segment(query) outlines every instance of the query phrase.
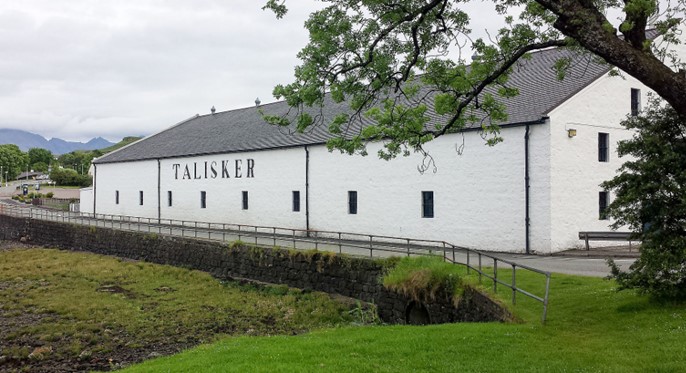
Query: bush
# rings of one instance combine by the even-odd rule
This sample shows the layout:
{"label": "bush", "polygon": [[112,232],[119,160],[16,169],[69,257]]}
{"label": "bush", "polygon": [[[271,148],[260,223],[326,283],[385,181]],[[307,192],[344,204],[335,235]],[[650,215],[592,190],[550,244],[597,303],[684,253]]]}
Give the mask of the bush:
{"label": "bush", "polygon": [[54,197],[54,193],[53,192],[49,192],[46,194],[46,198],[52,198]]}
{"label": "bush", "polygon": [[620,143],[618,150],[620,156],[629,155],[633,157],[620,168],[618,176],[602,184],[606,189],[614,191],[615,197],[608,210],[608,215],[616,220],[612,227],[629,226],[643,242],[640,257],[630,268],[629,272],[621,272],[611,260],[612,275],[618,282],[621,289],[634,288],[659,298],[686,299],[686,119],[682,119],[670,106],[663,107],[654,99],[649,106],[640,116],[627,119],[622,123],[626,127],[637,131],[632,139]]}

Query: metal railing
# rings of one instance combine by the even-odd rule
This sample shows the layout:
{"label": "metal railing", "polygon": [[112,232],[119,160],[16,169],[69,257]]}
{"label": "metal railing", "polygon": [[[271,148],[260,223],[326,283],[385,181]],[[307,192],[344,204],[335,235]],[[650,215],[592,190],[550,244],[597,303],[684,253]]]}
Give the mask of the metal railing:
{"label": "metal railing", "polygon": [[[346,232],[326,231],[240,224],[203,222],[189,220],[163,219],[105,214],[79,213],[57,211],[34,207],[17,206],[0,203],[0,214],[16,217],[68,223],[123,230],[228,242],[239,240],[257,245],[288,247],[295,249],[314,249],[374,258],[402,255],[442,255],[445,260],[453,264],[465,266],[468,274],[474,270],[480,283],[486,278],[492,281],[493,291],[497,293],[499,285],[509,288],[512,294],[512,303],[516,304],[517,292],[543,304],[542,320],[544,324],[547,317],[551,273],[507,260],[476,250],[459,246],[443,241]],[[537,295],[517,285],[517,270],[523,270],[545,276],[545,290],[543,295]],[[506,282],[497,272],[504,266],[513,272]]]}

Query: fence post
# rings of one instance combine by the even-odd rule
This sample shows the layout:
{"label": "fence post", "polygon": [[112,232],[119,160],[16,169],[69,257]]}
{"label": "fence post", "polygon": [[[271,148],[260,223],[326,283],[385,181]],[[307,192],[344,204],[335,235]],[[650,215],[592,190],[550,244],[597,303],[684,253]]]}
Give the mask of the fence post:
{"label": "fence post", "polygon": [[479,282],[481,285],[482,281],[482,256],[480,252],[478,254],[478,259],[479,277]]}
{"label": "fence post", "polygon": [[516,265],[514,264],[512,264],[512,302],[514,306],[516,303]]}
{"label": "fence post", "polygon": [[259,244],[258,243],[258,239],[257,234],[258,229],[256,225],[254,228],[255,234],[254,236],[255,240],[255,245]]}
{"label": "fence post", "polygon": [[341,232],[338,232],[338,238],[339,254],[343,253],[342,252],[342,247],[341,236]]}
{"label": "fence post", "polygon": [[273,246],[276,247],[276,229],[277,228],[273,227]]}
{"label": "fence post", "polygon": [[369,245],[370,253],[370,257],[373,257],[373,237],[371,234],[369,237]]}
{"label": "fence post", "polygon": [[547,316],[548,303],[549,293],[550,277],[550,273],[546,273],[546,286],[544,300],[543,304],[544,306],[542,318],[542,323],[545,324]]}
{"label": "fence post", "polygon": [[497,273],[497,259],[495,258],[493,258],[494,264],[493,271],[494,269],[494,274],[493,287],[494,293],[498,294],[497,293],[497,278],[498,280]]}
{"label": "fence post", "polygon": [[[467,273],[469,276],[470,272],[470,250],[467,250],[466,254],[467,256],[467,261],[466,259],[467,267]],[[454,247],[453,249],[453,262],[454,260]]]}
{"label": "fence post", "polygon": [[409,258],[410,254],[410,240],[408,237],[407,242],[407,255]]}

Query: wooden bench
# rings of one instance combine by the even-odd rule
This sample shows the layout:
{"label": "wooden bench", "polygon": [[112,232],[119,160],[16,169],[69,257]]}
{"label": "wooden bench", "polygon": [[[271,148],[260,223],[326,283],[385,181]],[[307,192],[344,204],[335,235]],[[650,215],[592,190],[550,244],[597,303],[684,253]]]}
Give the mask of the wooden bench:
{"label": "wooden bench", "polygon": [[586,250],[590,250],[589,241],[628,241],[630,250],[631,250],[632,232],[617,232],[613,231],[597,232],[583,231],[585,232],[579,232],[579,239],[585,240],[585,244]]}

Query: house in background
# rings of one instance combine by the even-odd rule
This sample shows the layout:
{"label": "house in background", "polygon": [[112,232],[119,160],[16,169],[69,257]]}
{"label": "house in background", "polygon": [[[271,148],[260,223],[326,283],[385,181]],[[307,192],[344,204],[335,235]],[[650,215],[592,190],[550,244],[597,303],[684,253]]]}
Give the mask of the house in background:
{"label": "house in background", "polygon": [[[93,161],[94,187],[82,190],[81,207],[84,212],[168,219],[177,219],[346,232],[440,240],[475,249],[508,252],[552,253],[579,246],[578,231],[608,231],[610,223],[602,213],[613,197],[598,185],[614,176],[622,161],[617,157],[616,143],[633,135],[619,124],[626,116],[638,114],[649,90],[633,78],[610,77],[608,66],[587,61],[573,66],[564,80],[558,81],[552,64],[570,52],[554,49],[535,52],[530,60],[523,61],[512,73],[509,85],[519,88],[519,96],[505,100],[510,120],[501,126],[502,143],[492,147],[486,145],[478,128],[468,128],[460,133],[447,134],[425,145],[437,167],[435,172],[418,173],[418,166],[426,161],[420,153],[386,162],[374,156],[382,144],[368,144],[369,156],[351,156],[328,151],[324,143],[330,137],[323,127],[304,134],[291,134],[265,123],[260,114],[285,114],[288,109],[284,102],[196,116]],[[329,118],[348,109],[346,105],[327,102],[321,112]]]}

